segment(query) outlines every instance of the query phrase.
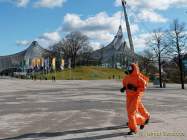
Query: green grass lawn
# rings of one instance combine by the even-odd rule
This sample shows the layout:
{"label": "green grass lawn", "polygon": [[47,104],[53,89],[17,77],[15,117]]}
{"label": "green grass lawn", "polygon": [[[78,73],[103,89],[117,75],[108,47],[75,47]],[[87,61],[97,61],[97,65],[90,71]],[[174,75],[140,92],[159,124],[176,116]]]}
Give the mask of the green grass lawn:
{"label": "green grass lawn", "polygon": [[76,67],[75,69],[66,69],[60,72],[49,73],[45,75],[46,74],[43,74],[37,75],[37,78],[42,77],[47,77],[48,80],[51,80],[52,76],[56,76],[56,80],[100,80],[113,79],[122,79],[124,76],[124,72],[122,70],[118,69],[108,68],[104,68],[92,66],[84,66],[80,67]]}

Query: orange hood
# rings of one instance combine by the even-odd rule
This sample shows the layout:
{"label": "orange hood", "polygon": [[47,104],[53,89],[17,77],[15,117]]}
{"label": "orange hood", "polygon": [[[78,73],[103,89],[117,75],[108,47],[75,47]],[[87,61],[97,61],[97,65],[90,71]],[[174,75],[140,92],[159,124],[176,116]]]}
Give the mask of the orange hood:
{"label": "orange hood", "polygon": [[133,67],[133,71],[130,75],[134,76],[138,76],[140,73],[138,65],[134,63],[132,63],[131,66]]}

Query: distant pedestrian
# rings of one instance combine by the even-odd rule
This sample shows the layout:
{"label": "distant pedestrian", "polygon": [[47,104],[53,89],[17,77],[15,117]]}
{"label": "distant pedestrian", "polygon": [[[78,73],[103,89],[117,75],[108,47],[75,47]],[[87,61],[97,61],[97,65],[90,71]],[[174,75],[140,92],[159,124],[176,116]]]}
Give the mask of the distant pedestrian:
{"label": "distant pedestrian", "polygon": [[115,79],[115,75],[111,76],[114,78],[112,79]]}
{"label": "distant pedestrian", "polygon": [[52,79],[52,81],[56,81],[56,78],[53,74]]}
{"label": "distant pedestrian", "polygon": [[34,76],[34,80],[38,79],[37,78],[35,74]]}

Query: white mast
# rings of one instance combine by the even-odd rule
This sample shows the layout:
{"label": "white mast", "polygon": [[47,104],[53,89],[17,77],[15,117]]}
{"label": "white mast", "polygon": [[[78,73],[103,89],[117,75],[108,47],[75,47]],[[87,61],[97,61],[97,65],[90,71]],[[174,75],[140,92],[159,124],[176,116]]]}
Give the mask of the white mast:
{"label": "white mast", "polygon": [[127,13],[126,8],[126,1],[124,0],[120,0],[122,1],[122,5],[124,10],[124,14],[126,23],[126,25],[128,36],[130,47],[131,50],[133,54],[133,62],[135,62],[135,54],[133,42],[132,38],[130,25],[129,22]]}

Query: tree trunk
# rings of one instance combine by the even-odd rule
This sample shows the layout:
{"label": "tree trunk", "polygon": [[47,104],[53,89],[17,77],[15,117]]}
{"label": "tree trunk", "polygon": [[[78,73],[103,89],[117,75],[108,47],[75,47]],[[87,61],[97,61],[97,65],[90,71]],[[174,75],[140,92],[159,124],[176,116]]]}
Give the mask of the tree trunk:
{"label": "tree trunk", "polygon": [[178,55],[178,59],[180,74],[181,88],[184,89],[184,85],[183,72],[182,60],[181,55],[179,43],[178,36],[177,39],[177,43],[176,41],[177,45],[176,43],[177,47]]}
{"label": "tree trunk", "polygon": [[72,68],[75,68],[75,56],[73,56],[72,61]]}
{"label": "tree trunk", "polygon": [[160,88],[162,88],[162,77],[161,64],[161,60],[160,53],[158,58],[159,66],[159,78]]}
{"label": "tree trunk", "polygon": [[72,61],[73,65],[72,67],[75,68],[76,66],[76,58],[77,54],[75,52],[73,55],[73,61],[72,59],[73,63]]}
{"label": "tree trunk", "polygon": [[181,56],[179,53],[179,59],[178,57],[179,61],[179,66],[180,74],[181,88],[184,89],[184,84],[183,73],[183,69]]}

